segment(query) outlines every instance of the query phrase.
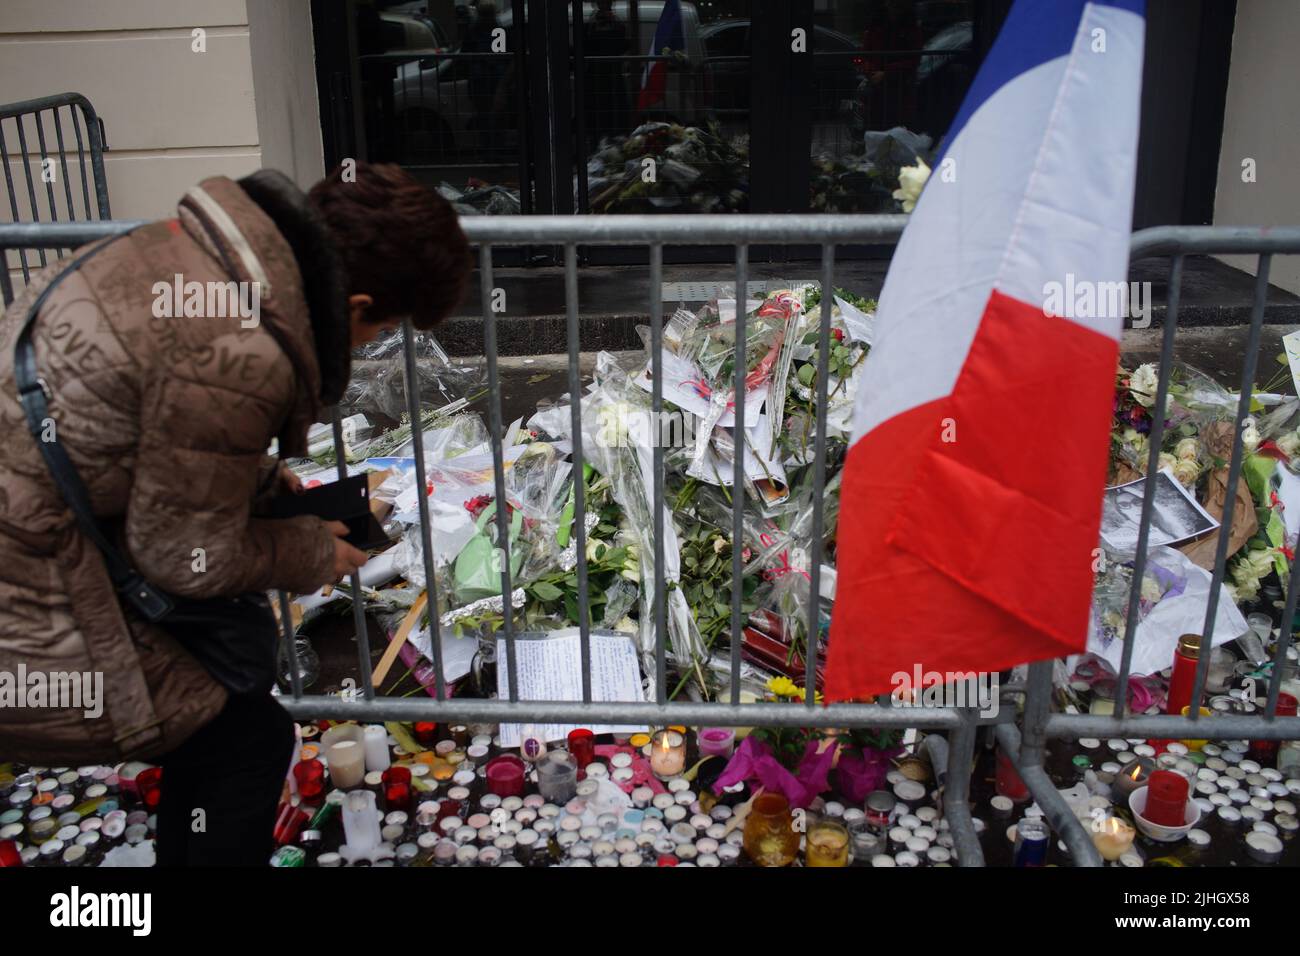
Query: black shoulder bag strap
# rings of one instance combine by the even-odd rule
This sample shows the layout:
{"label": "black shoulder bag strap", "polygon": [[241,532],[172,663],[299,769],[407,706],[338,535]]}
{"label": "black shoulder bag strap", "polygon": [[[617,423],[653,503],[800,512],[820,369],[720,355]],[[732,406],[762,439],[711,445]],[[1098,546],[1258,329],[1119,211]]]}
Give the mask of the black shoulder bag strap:
{"label": "black shoulder bag strap", "polygon": [[30,432],[46,462],[51,478],[75,517],[82,531],[96,545],[103,555],[110,578],[117,592],[151,624],[162,620],[174,608],[171,598],[144,579],[104,533],[91,508],[88,492],[75,467],[54,433],[44,434],[49,419],[48,386],[38,375],[32,333],[35,322],[50,294],[65,277],[78,270],[84,261],[108,243],[110,239],[78,255],[64,271],[46,286],[30,307],[16,338],[14,350],[14,370],[19,400],[24,410]]}

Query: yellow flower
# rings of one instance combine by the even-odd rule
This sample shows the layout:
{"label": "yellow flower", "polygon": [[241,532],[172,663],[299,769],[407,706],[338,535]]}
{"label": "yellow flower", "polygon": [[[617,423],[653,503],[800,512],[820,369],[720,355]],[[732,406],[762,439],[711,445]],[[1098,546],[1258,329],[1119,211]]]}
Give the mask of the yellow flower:
{"label": "yellow flower", "polygon": [[[801,701],[806,701],[806,688],[802,687],[795,687],[795,696]],[[821,702],[823,699],[821,692],[815,692],[815,702]]]}
{"label": "yellow flower", "polygon": [[802,692],[788,677],[774,677],[767,682],[766,689],[771,693],[778,697],[785,698],[791,698]]}

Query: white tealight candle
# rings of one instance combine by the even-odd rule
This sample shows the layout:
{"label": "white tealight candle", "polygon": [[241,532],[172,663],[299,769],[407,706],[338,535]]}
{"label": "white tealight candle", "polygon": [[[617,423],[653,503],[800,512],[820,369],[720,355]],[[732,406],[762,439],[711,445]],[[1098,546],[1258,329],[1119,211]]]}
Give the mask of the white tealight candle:
{"label": "white tealight candle", "polygon": [[331,778],[335,786],[340,789],[348,789],[361,783],[364,775],[365,757],[363,746],[354,740],[341,740],[331,744],[327,757]]}
{"label": "white tealight candle", "polygon": [[387,770],[391,763],[388,744],[388,730],[382,725],[367,725],[364,729],[364,749],[366,770],[370,772]]}

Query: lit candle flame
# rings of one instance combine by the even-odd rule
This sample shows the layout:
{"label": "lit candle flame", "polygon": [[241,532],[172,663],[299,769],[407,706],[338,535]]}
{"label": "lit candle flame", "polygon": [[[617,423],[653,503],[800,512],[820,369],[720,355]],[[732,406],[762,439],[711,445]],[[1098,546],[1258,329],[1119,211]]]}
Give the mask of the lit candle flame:
{"label": "lit candle flame", "polygon": [[1142,768],[1140,765],[1136,765],[1130,775],[1131,779],[1136,782],[1141,774]]}

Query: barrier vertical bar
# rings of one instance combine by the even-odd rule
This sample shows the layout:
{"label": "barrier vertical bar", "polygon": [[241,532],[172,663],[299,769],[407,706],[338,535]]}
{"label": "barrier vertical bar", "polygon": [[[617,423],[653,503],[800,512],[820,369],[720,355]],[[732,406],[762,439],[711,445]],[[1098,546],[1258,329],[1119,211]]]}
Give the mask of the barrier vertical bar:
{"label": "barrier vertical bar", "polygon": [[435,564],[432,553],[433,542],[429,511],[420,391],[415,352],[415,332],[409,317],[402,325],[405,388],[411,425],[420,529],[422,563],[426,584],[426,604],[430,625],[430,657],[434,664],[436,698],[441,701],[446,695],[441,639]]}
{"label": "barrier vertical bar", "polygon": [[[352,591],[352,603],[353,617],[356,634],[360,676],[365,699],[369,701],[375,696],[372,680],[368,631],[364,607],[365,602],[359,570],[354,570],[350,576]],[[331,410],[337,474],[339,481],[348,478],[346,458],[346,448],[341,415],[338,406],[334,406]]]}
{"label": "barrier vertical bar", "polygon": [[805,705],[810,708],[815,706],[816,668],[819,656],[821,566],[823,551],[827,439],[826,434],[831,320],[834,307],[834,292],[833,279],[835,246],[829,243],[822,246],[821,297],[819,310],[816,414],[811,565],[809,569],[809,612],[805,666]]}
{"label": "barrier vertical bar", "polygon": [[[656,679],[656,702],[663,705],[667,701],[666,670],[667,615],[666,606],[666,577],[664,569],[664,463],[662,443],[656,440],[652,445],[654,552],[654,614]],[[652,420],[656,429],[663,416],[663,381],[662,338],[663,324],[662,291],[662,245],[656,243],[649,246],[649,298],[648,307],[651,326],[652,376]]]}
{"label": "barrier vertical bar", "polygon": [[492,259],[492,245],[485,243],[480,246],[481,307],[484,331],[484,345],[488,368],[490,393],[489,414],[495,485],[495,501],[498,537],[496,554],[500,557],[503,607],[503,629],[507,651],[507,683],[509,701],[518,701],[517,666],[515,648],[509,542],[510,520],[508,516],[504,473],[503,430],[495,316],[492,306],[493,290]]}
{"label": "barrier vertical bar", "polygon": [[1159,457],[1165,429],[1163,410],[1166,404],[1173,359],[1173,347],[1180,301],[1183,255],[1175,254],[1171,260],[1167,307],[1163,333],[1157,392],[1153,406],[1155,410],[1148,438],[1149,444],[1147,471],[1148,481],[1144,484],[1143,499],[1133,571],[1133,580],[1126,613],[1125,636],[1115,698],[1115,718],[1122,719],[1126,713],[1128,701],[1128,683],[1135,640],[1128,637],[1136,634],[1141,588],[1146,566],[1151,516],[1153,508]]}
{"label": "barrier vertical bar", "polygon": [[732,704],[739,703],[741,652],[744,635],[743,592],[743,544],[744,536],[743,509],[745,494],[744,450],[745,432],[746,330],[748,245],[739,242],[735,255],[735,346],[733,386],[734,423],[733,431],[734,461],[732,496],[732,597],[730,693]]}
{"label": "barrier vertical bar", "polygon": [[296,647],[296,630],[292,622],[291,605],[290,599],[285,591],[277,591],[280,613],[281,629],[287,652],[291,671],[290,681],[294,701],[302,699],[302,688],[300,667]]}
{"label": "barrier vertical bar", "polygon": [[1215,561],[1192,694],[1192,703],[1188,715],[1194,723],[1200,718],[1199,702],[1202,697],[1212,654],[1214,625],[1226,564],[1228,543],[1232,529],[1237,489],[1243,461],[1242,426],[1249,412],[1258,355],[1271,260],[1271,254],[1260,254],[1258,264],[1250,328],[1243,366],[1241,390],[1236,415],[1232,451],[1226,484],[1225,505],[1215,551]]}
{"label": "barrier vertical bar", "polygon": [[590,603],[588,593],[588,574],[586,550],[584,458],[581,419],[580,330],[578,308],[577,259],[575,244],[567,243],[564,247],[568,366],[568,385],[570,398],[572,447],[572,477],[574,493],[574,508],[573,529],[576,534],[577,584],[579,599],[579,627],[582,670],[583,703],[591,702]]}

